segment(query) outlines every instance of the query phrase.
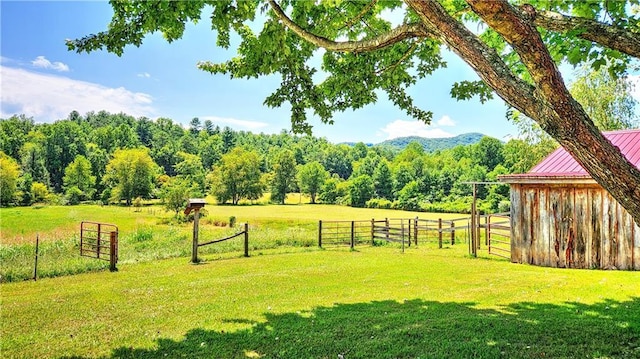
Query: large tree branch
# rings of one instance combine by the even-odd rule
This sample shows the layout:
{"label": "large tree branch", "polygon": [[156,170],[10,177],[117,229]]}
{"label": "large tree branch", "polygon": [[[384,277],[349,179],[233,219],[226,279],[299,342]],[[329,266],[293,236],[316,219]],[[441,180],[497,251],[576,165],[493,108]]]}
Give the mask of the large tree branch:
{"label": "large tree branch", "polygon": [[534,88],[514,75],[510,68],[506,65],[498,53],[483,42],[460,22],[449,15],[439,2],[435,1],[413,0],[404,0],[413,9],[424,22],[437,29],[437,37],[448,45],[450,49],[471,66],[482,79],[486,83],[506,102],[531,117],[541,117],[545,110],[544,105],[536,101]]}
{"label": "large tree branch", "polygon": [[404,24],[392,30],[374,38],[358,41],[349,41],[337,42],[314,34],[305,30],[289,18],[274,0],[269,0],[269,4],[278,18],[289,29],[305,40],[317,46],[325,49],[329,51],[340,52],[367,52],[381,49],[410,38],[425,38],[433,35],[432,31],[422,24]]}
{"label": "large tree branch", "polygon": [[553,111],[548,112],[549,118],[532,118],[537,121],[587,170],[593,178],[611,193],[614,198],[637,220],[640,216],[640,187],[638,183],[640,171],[624,157],[618,148],[613,146],[599,131],[580,105],[570,94],[549,52],[532,22],[522,13],[503,0],[484,1],[480,0],[467,0],[474,12],[480,16],[489,26],[500,34],[513,48],[519,55],[535,83],[537,90],[543,101],[549,105]]}
{"label": "large tree branch", "polygon": [[537,11],[531,6],[526,5],[521,8],[520,12],[531,18],[535,25],[552,31],[565,33],[571,31],[577,31],[576,37],[581,38],[621,52],[640,59],[640,34],[634,33],[625,29],[590,19],[568,16],[556,12],[548,11]]}

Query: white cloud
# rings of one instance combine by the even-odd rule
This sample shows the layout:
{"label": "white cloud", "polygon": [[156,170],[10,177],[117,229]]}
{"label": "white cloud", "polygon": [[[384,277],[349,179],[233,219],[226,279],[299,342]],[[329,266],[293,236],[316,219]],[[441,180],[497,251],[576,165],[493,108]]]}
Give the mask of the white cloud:
{"label": "white cloud", "polygon": [[442,116],[436,123],[439,126],[447,126],[452,127],[450,126],[455,126],[455,122],[447,115]]}
{"label": "white cloud", "polygon": [[439,128],[433,128],[419,121],[411,121],[395,120],[395,121],[388,123],[381,131],[387,134],[387,139],[391,139],[400,137],[415,136],[430,138],[437,138],[452,137],[455,136]]}
{"label": "white cloud", "polygon": [[225,126],[238,127],[244,130],[258,130],[265,127],[269,125],[268,123],[256,121],[242,120],[231,118],[224,118],[213,116],[203,116],[199,117],[202,121],[209,120],[215,125],[221,126]]}
{"label": "white cloud", "polygon": [[151,76],[149,73],[145,72],[137,74],[137,77],[148,78],[152,77]]}
{"label": "white cloud", "polygon": [[69,66],[61,62],[52,62],[48,60],[45,56],[38,56],[36,59],[31,62],[34,67],[42,68],[47,69],[52,69],[61,72],[68,72],[69,70]]}
{"label": "white cloud", "polygon": [[37,73],[15,68],[0,66],[1,84],[1,105],[0,109],[2,117],[8,117],[14,114],[23,114],[33,118],[37,121],[50,122],[67,117],[70,112],[75,110],[81,113],[104,110],[113,113],[123,112],[136,117],[143,116],[152,117],[155,111],[152,98],[149,94],[132,92],[122,87],[112,88],[93,83],[74,80],[67,77]]}

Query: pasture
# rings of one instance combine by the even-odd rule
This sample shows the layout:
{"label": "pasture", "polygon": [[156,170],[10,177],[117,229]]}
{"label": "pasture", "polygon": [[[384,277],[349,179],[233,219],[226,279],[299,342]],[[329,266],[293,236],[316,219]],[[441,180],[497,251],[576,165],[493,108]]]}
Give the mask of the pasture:
{"label": "pasture", "polygon": [[[2,282],[20,281],[33,277],[36,235],[40,238],[38,277],[51,277],[106,269],[108,263],[78,256],[80,222],[85,221],[109,223],[119,226],[119,265],[179,257],[187,257],[191,255],[192,224],[175,221],[173,213],[165,212],[159,205],[148,205],[138,209],[129,207],[88,205],[73,206],[59,206],[0,208],[2,227],[0,238],[0,278]],[[200,242],[225,237],[235,232],[240,224],[248,222],[250,226],[250,251],[257,253],[266,249],[283,251],[300,250],[315,250],[317,245],[318,220],[366,219],[392,217],[412,218],[418,215],[422,218],[453,217],[461,215],[433,214],[327,205],[290,204],[285,206],[276,205],[206,206],[207,214],[200,220]],[[238,256],[242,251],[242,241],[235,240],[201,248],[199,252],[205,260]],[[228,226],[231,216],[236,218],[236,226],[232,228]]]}
{"label": "pasture", "polygon": [[[52,238],[68,229],[71,236],[76,230],[73,224],[83,219],[119,223],[125,260],[119,264],[119,272],[98,271],[70,276],[1,284],[0,353],[5,358],[369,358],[640,358],[640,281],[636,272],[555,269],[512,264],[499,258],[470,258],[464,243],[439,249],[433,244],[413,246],[402,253],[397,245],[347,247],[317,248],[314,241],[305,247],[305,231],[315,234],[318,219],[357,219],[414,216],[417,214],[330,206],[291,205],[287,206],[209,206],[203,233],[228,231],[218,223],[235,215],[239,223],[246,221],[265,231],[263,248],[253,249],[250,258],[241,258],[241,249],[204,254],[205,263],[189,265],[189,238],[185,239],[187,255],[156,261],[153,255],[135,257],[135,251],[145,252],[137,243],[146,243],[150,253],[170,242],[171,230],[187,238],[191,224],[172,224],[169,215],[152,206],[136,211],[113,207],[113,214],[95,206],[2,209],[3,249],[29,245],[21,240],[39,232],[45,243],[53,244],[66,239]],[[35,221],[27,228],[8,230],[18,217]],[[133,234],[141,228],[148,229],[151,237],[138,242]],[[47,211],[56,212],[56,225],[47,224]],[[16,217],[10,211],[25,211]],[[281,245],[266,245],[276,239]]]}

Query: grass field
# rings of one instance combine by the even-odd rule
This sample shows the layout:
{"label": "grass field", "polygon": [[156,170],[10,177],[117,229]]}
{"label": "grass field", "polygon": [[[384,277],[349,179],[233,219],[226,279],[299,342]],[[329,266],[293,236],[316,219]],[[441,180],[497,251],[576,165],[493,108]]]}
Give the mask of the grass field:
{"label": "grass field", "polygon": [[[251,224],[251,258],[242,258],[241,240],[203,251],[204,263],[190,265],[191,224],[172,222],[170,214],[150,205],[138,212],[124,207],[86,206],[0,209],[2,227],[1,274],[29,278],[33,257],[32,240],[37,233],[43,240],[41,269],[52,278],[0,284],[0,358],[509,358],[640,358],[640,279],[636,272],[554,269],[512,264],[481,252],[481,258],[470,258],[465,242],[439,249],[433,241],[401,250],[398,245],[317,248],[317,220],[333,220],[413,217],[436,218],[442,215],[318,205],[207,206],[208,213],[201,223],[201,238],[220,237],[235,229],[221,226],[231,216]],[[104,271],[105,263],[77,256],[77,227],[82,220],[103,221],[120,226],[121,260],[118,272]],[[90,272],[71,276],[65,274]]]}
{"label": "grass field", "polygon": [[[2,229],[0,236],[0,281],[7,282],[25,280],[33,277],[36,235],[40,240],[38,271],[39,277],[49,277],[108,269],[108,262],[78,256],[80,225],[82,221],[102,222],[117,225],[119,229],[119,265],[170,258],[191,256],[192,224],[173,221],[173,214],[163,211],[159,205],[149,205],[138,209],[114,206],[80,205],[76,206],[59,206],[0,208],[0,217]],[[363,220],[391,218],[434,218],[438,217],[447,218],[461,215],[434,214],[325,205],[288,204],[284,205],[223,206],[209,205],[205,207],[207,213],[200,223],[200,242],[225,237],[237,231],[239,224],[247,221],[250,226],[250,251],[280,248],[311,248],[317,246],[318,220]],[[199,252],[206,258],[234,257],[243,252],[242,240],[238,239],[202,248]],[[228,225],[231,216],[235,217],[238,225],[232,229]]]}
{"label": "grass field", "polygon": [[634,358],[640,357],[640,281],[634,272],[554,269],[512,264],[502,260],[468,258],[462,245],[440,250],[422,246],[401,253],[396,246],[361,247],[354,252],[344,248],[317,251],[275,254],[268,251],[248,258],[234,258],[191,265],[186,257],[124,266],[118,273],[99,272],[27,282],[2,284],[2,310],[0,314],[0,355],[5,358],[336,358],[448,358]]}

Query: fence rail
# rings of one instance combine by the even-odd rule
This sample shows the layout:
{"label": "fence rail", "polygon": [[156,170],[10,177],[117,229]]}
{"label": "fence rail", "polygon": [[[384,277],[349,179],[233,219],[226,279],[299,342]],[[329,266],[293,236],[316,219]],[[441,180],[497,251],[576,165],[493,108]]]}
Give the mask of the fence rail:
{"label": "fence rail", "polygon": [[197,248],[204,246],[213,244],[225,241],[244,235],[244,256],[249,258],[249,250],[248,252],[249,247],[248,242],[249,244],[249,230],[248,223],[244,223],[243,230],[237,233],[227,237],[213,240],[201,243],[195,243],[193,257],[196,260],[191,260],[195,263],[198,262],[197,252]]}
{"label": "fence rail", "polygon": [[[346,221],[328,221],[320,220],[318,226],[318,245],[350,245],[352,249],[357,244],[382,240],[396,243],[400,243],[404,246],[418,245],[419,241],[427,241],[430,234],[436,234],[439,248],[442,248],[444,238],[454,245],[456,241],[456,230],[468,230],[467,226],[456,225],[456,220],[433,219],[422,219],[416,218],[393,218]],[[464,218],[465,222],[468,222],[468,218]]]}

